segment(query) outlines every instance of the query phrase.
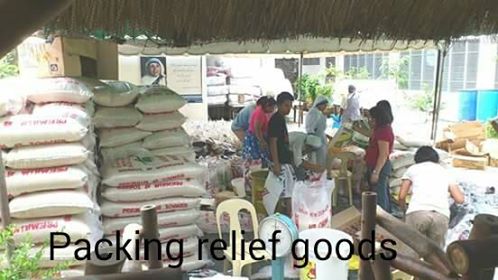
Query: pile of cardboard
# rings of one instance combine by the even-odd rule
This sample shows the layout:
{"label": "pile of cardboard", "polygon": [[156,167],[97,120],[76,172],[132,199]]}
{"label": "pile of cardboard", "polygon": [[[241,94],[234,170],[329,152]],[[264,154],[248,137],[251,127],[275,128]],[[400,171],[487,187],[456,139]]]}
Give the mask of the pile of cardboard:
{"label": "pile of cardboard", "polygon": [[496,166],[496,154],[493,150],[495,145],[490,145],[492,140],[486,140],[486,135],[485,128],[482,123],[476,121],[472,122],[466,122],[450,125],[442,131],[445,138],[437,143],[437,147],[445,150],[451,153],[453,158],[452,163],[454,167],[458,167],[472,169],[484,169],[488,166]]}

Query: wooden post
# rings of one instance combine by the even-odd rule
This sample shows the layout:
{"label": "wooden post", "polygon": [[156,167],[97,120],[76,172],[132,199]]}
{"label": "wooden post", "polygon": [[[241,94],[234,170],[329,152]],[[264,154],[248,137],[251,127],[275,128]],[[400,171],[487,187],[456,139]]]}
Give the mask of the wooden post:
{"label": "wooden post", "polygon": [[447,253],[457,272],[464,275],[471,273],[475,274],[473,278],[477,280],[481,279],[481,271],[488,269],[493,269],[498,266],[498,235],[486,239],[476,240],[469,240],[455,241],[448,246]]}
{"label": "wooden post", "polygon": [[[0,150],[0,203],[1,225],[4,230],[10,225],[10,212],[8,195],[5,176],[5,168],[3,162],[2,156],[2,152]],[[12,240],[7,242],[7,261],[10,261],[11,254],[13,250],[14,246],[13,245]]]}
{"label": "wooden post", "polygon": [[[493,235],[498,233],[498,217],[493,215],[485,214],[480,214],[475,216],[473,223],[473,226],[470,233],[469,240],[484,240]],[[463,275],[463,280],[472,280],[476,279],[481,280],[491,280],[494,278],[495,270],[494,268],[490,269],[482,269],[472,267],[467,273]]]}
{"label": "wooden post", "polygon": [[397,253],[397,257],[390,261],[391,266],[408,274],[425,280],[457,280],[457,277],[450,277],[441,273],[431,265],[416,258]]}
{"label": "wooden post", "polygon": [[450,276],[455,275],[454,270],[446,255],[438,245],[433,241],[429,239],[416,230],[385,212],[381,207],[377,207],[377,223],[410,247],[426,261],[430,263],[440,272],[445,275]]}
{"label": "wooden post", "polygon": [[377,251],[375,255],[375,260],[371,260],[370,263],[373,271],[374,279],[377,280],[390,280],[392,279],[392,275],[390,269],[390,265],[389,261],[382,258],[382,253],[384,256],[389,255],[387,252],[383,251]]}
{"label": "wooden post", "polygon": [[[157,218],[157,213],[155,205],[146,205],[141,208],[141,215],[143,230],[143,240],[153,241],[154,240],[159,240],[159,236]],[[148,259],[149,265],[149,269],[157,269],[163,267],[161,250],[160,245],[155,242],[149,242],[148,245],[149,248],[147,256],[143,256]]]}
{"label": "wooden post", "polygon": [[[121,251],[117,252],[116,246],[112,246],[98,249],[98,256],[96,251],[91,252],[90,259],[86,261],[85,266],[85,275],[99,275],[116,273],[120,273],[124,263],[126,259],[125,253]],[[104,260],[100,258],[104,256],[110,259]]]}
{"label": "wooden post", "polygon": [[[361,227],[361,240],[366,240],[372,238],[372,233],[374,232],[376,223],[375,218],[376,212],[377,196],[375,192],[362,192],[362,204]],[[369,261],[362,258],[360,258],[360,263],[359,280],[370,280],[374,279],[372,268]],[[360,257],[361,255],[365,258],[370,257],[373,253],[370,246],[363,246],[363,248],[359,248]]]}

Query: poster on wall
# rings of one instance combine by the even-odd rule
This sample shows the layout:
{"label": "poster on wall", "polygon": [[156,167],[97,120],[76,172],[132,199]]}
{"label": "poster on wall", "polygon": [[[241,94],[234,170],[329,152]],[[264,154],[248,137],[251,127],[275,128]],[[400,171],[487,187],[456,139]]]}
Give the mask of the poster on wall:
{"label": "poster on wall", "polygon": [[168,56],[166,61],[167,63],[166,71],[167,81],[167,86],[181,95],[191,103],[202,103],[202,88],[201,77],[202,73],[201,68],[201,56],[191,56],[187,57],[183,56]]}
{"label": "poster on wall", "polygon": [[141,77],[141,85],[166,85],[166,78],[167,80],[166,71],[166,57],[158,56],[153,57],[148,56],[144,57],[140,57]]}

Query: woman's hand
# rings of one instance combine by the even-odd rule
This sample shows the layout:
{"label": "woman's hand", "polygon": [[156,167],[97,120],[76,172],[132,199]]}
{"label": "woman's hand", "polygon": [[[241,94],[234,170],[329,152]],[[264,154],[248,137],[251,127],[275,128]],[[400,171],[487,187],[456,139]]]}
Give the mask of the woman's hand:
{"label": "woman's hand", "polygon": [[377,184],[379,180],[379,174],[377,173],[372,173],[370,177],[370,183],[373,185]]}

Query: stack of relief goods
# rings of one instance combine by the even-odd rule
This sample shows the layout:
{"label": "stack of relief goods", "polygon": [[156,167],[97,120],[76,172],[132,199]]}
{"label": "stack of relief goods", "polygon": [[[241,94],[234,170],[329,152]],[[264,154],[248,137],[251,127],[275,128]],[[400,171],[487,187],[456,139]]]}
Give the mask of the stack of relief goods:
{"label": "stack of relief goods", "polygon": [[208,66],[207,72],[207,76],[206,81],[207,85],[208,105],[223,105],[227,102],[228,88],[227,82],[229,75],[228,77],[229,72],[227,70],[220,67]]}
{"label": "stack of relief goods", "polygon": [[231,77],[229,81],[230,82],[228,92],[229,90],[229,95],[228,102],[230,106],[245,106],[250,104],[254,102],[262,96],[263,94],[260,84],[256,77],[256,70],[252,69],[233,69],[231,72]]}
{"label": "stack of relief goods", "polygon": [[[425,146],[432,146],[430,141],[428,141],[421,139],[416,139],[413,137],[408,137],[396,136],[395,150],[390,156],[390,160],[393,168],[389,182],[389,186],[391,187],[391,193],[393,197],[397,199],[402,181],[402,177],[411,165],[415,164],[414,156],[418,148]],[[442,150],[435,148],[438,153],[440,160],[440,164],[446,165],[446,162],[449,158],[449,154]]]}
{"label": "stack of relief goods", "polygon": [[[49,240],[51,232],[63,231],[70,237],[72,244],[66,248],[55,250],[55,258],[51,261],[49,248],[45,248],[42,253],[41,268],[49,268],[69,260],[71,267],[83,264],[74,259],[74,252],[78,247],[73,243],[79,239],[87,239],[92,245],[103,235],[99,218],[100,211],[96,201],[96,196],[99,177],[94,158],[95,138],[91,121],[91,99],[93,95],[93,85],[76,79],[60,77],[26,81],[18,79],[16,88],[8,87],[2,89],[1,95],[23,95],[27,101],[25,113],[6,116],[0,120],[0,143],[5,170],[7,189],[10,199],[9,205],[12,222],[15,226],[14,240],[17,245],[25,238],[29,236],[35,245],[32,249],[33,255],[41,249],[40,245]],[[57,236],[56,242],[66,243],[66,236]]]}
{"label": "stack of relief goods", "polygon": [[[154,86],[136,89],[133,85],[127,84],[128,91],[124,91],[123,82],[106,82],[114,89],[110,92],[98,92],[95,101],[100,105],[95,116],[95,123],[99,126],[100,144],[102,156],[102,210],[105,235],[112,239],[122,232],[125,226],[131,223],[141,223],[140,212],[141,207],[147,205],[156,205],[158,214],[159,240],[164,243],[161,249],[164,263],[175,265],[180,250],[178,246],[166,251],[166,244],[172,240],[183,240],[183,270],[190,270],[206,264],[197,257],[198,238],[202,233],[195,223],[199,216],[201,198],[205,193],[206,169],[194,162],[194,153],[190,145],[190,138],[182,128],[185,118],[178,110],[185,104],[185,100],[180,96],[166,87]],[[103,99],[112,100],[114,96],[128,99],[118,103],[102,102]],[[143,247],[139,256],[144,257]],[[108,98],[102,98],[106,94]]]}

